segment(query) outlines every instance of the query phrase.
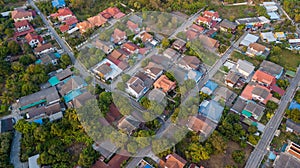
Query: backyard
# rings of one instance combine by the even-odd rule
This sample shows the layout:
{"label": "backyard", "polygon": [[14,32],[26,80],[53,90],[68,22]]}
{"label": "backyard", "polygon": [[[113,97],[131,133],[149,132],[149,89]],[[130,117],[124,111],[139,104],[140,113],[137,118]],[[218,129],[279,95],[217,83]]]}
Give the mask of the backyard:
{"label": "backyard", "polygon": [[256,67],[258,67],[262,61],[262,59],[260,60],[259,58],[255,57],[249,57],[243,54],[236,51],[232,52],[232,53],[230,57],[231,60],[236,62],[239,59],[245,60],[251,63]]}
{"label": "backyard", "polygon": [[[271,52],[271,53],[268,59],[273,62],[278,64],[282,66],[287,70],[296,71],[296,70],[300,63],[300,54],[295,53],[292,51],[285,49],[278,49],[280,50],[276,51]],[[273,47],[276,48],[278,47]]]}

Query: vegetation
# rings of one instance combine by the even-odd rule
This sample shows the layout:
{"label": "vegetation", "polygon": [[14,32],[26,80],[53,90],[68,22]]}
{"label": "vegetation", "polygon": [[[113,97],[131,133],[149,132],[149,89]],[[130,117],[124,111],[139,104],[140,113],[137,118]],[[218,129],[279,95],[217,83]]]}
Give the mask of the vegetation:
{"label": "vegetation", "polygon": [[297,71],[296,70],[300,63],[300,58],[298,53],[293,53],[295,52],[286,49],[282,49],[278,46],[272,47],[270,55],[268,59],[271,61],[284,67],[285,69],[293,71]]}
{"label": "vegetation", "polygon": [[35,123],[30,123],[24,120],[19,120],[15,126],[15,129],[23,134],[23,137],[21,141],[21,157],[20,155],[22,161],[27,161],[28,157],[32,156],[39,153],[38,163],[42,165],[51,165],[54,167],[74,167],[75,165],[79,165],[83,167],[90,167],[93,163],[99,156],[97,152],[92,149],[92,145],[93,141],[87,136],[78,120],[76,112],[74,109],[68,109],[66,113],[62,120],[52,123],[44,120],[44,125],[39,125]]}
{"label": "vegetation", "polygon": [[237,150],[233,152],[232,155],[233,160],[237,163],[241,163],[245,161],[245,152],[240,150]]}
{"label": "vegetation", "polygon": [[299,124],[300,122],[300,110],[296,109],[291,109],[293,110],[286,110],[286,116],[290,119],[294,121],[294,122]]}
{"label": "vegetation", "polygon": [[295,0],[281,0],[282,3],[283,1],[283,8],[288,14],[295,22],[299,22],[300,20],[300,9],[299,11],[300,2]]}
{"label": "vegetation", "polygon": [[6,133],[1,133],[0,136],[0,167],[7,168],[13,168],[13,166],[10,162],[10,155],[11,143],[13,138],[13,134],[12,132],[8,132]]}

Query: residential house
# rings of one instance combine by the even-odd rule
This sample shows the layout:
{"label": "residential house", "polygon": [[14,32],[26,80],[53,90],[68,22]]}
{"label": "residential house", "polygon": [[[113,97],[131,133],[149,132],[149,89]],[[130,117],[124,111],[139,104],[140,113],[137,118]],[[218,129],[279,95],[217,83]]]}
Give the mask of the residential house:
{"label": "residential house", "polygon": [[199,113],[205,117],[206,117],[212,121],[217,124],[220,120],[224,109],[224,107],[219,104],[219,103],[214,100],[209,100],[211,101],[204,100],[200,105],[199,109]]}
{"label": "residential house", "polygon": [[217,125],[217,124],[213,122],[209,119],[203,116],[199,115],[195,116],[190,116],[188,120],[187,126],[189,130],[193,131],[200,134],[200,136],[203,136],[205,138],[209,137],[209,135],[213,132]]}
{"label": "residential house", "polygon": [[218,85],[218,84],[210,80],[208,80],[204,86],[200,91],[206,94],[210,95],[217,89]]}
{"label": "residential house", "polygon": [[252,81],[260,84],[261,85],[268,87],[272,87],[271,86],[276,84],[276,78],[274,76],[270,75],[269,74],[264,72],[260,70],[257,70],[254,74],[252,78]]}
{"label": "residential house", "polygon": [[14,128],[13,127],[14,123],[13,118],[8,118],[0,120],[0,134],[6,132],[14,131],[13,130]]}
{"label": "residential house", "polygon": [[166,95],[162,90],[154,88],[155,89],[151,90],[147,96],[150,101],[154,101],[158,103],[162,103]]}
{"label": "residential house", "polygon": [[186,42],[180,39],[178,39],[174,41],[172,45],[172,49],[173,48],[181,52],[183,52],[187,49],[185,48]]}
{"label": "residential house", "polygon": [[53,7],[58,9],[59,8],[65,7],[66,5],[65,1],[63,0],[52,0],[52,5]]}
{"label": "residential house", "polygon": [[195,39],[199,36],[199,33],[194,30],[190,29],[186,31],[186,37],[188,41],[191,41]]}
{"label": "residential house", "polygon": [[236,31],[237,27],[236,23],[232,22],[228,21],[230,20],[224,19],[219,25],[221,31],[233,33],[237,32]]}
{"label": "residential house", "polygon": [[185,74],[185,76],[184,80],[190,79],[195,81],[197,84],[199,82],[203,75],[204,74],[197,70],[188,70],[187,74]]}
{"label": "residential house", "polygon": [[291,141],[288,143],[288,147],[287,145],[285,152],[288,153],[293,156],[297,158],[298,159],[300,159],[300,145],[297,144]]}
{"label": "residential house", "polygon": [[163,56],[168,57],[166,58],[170,58],[168,59],[175,61],[173,60],[177,60],[180,55],[177,51],[171,48],[167,48],[163,53]]}
{"label": "residential house", "polygon": [[130,116],[125,116],[119,120],[118,125],[118,129],[129,135],[130,135],[137,129],[138,129],[141,123],[141,122],[134,118],[133,116],[129,115]]}
{"label": "residential house", "polygon": [[95,99],[95,95],[94,97],[90,92],[84,92],[84,93],[76,97],[66,105],[68,105],[68,107],[75,108],[79,108],[85,105],[87,101],[92,100],[90,99]]}
{"label": "residential house", "polygon": [[41,64],[47,65],[51,64],[53,65],[57,65],[58,63],[58,58],[53,54],[55,53],[51,53],[47,54],[44,54],[40,56]]}
{"label": "residential house", "polygon": [[199,25],[203,25],[209,28],[211,28],[212,24],[212,19],[211,18],[207,18],[202,16],[199,16],[196,21],[197,24]]}
{"label": "residential house", "polygon": [[80,33],[84,33],[88,31],[89,29],[93,29],[94,27],[95,26],[88,21],[84,21],[79,23],[75,26],[80,30]]}
{"label": "residential house", "polygon": [[105,59],[98,63],[93,70],[94,73],[100,77],[100,79],[102,79],[106,81],[111,80],[117,77],[122,71],[119,67],[109,60],[107,59]]}
{"label": "residential house", "polygon": [[192,30],[198,33],[204,33],[202,32],[206,29],[201,26],[194,24],[190,27],[190,30]]}
{"label": "residential house", "polygon": [[286,168],[299,167],[300,163],[300,159],[299,159],[296,157],[287,152],[280,152],[280,155],[276,157],[275,162],[274,160],[273,167],[276,168],[284,168],[282,167]]}
{"label": "residential house", "polygon": [[105,18],[101,15],[98,15],[91,17],[87,19],[93,26],[99,27],[103,25],[107,22],[107,19]]}
{"label": "residential house", "polygon": [[149,33],[145,31],[143,31],[139,33],[136,37],[142,38],[141,39],[143,43],[148,43],[146,42],[152,43],[153,40],[154,42],[154,40],[153,36]]}
{"label": "residential house", "polygon": [[178,62],[178,66],[184,69],[189,70],[199,70],[201,63],[201,62],[197,57],[193,56],[185,56]]}
{"label": "residential house", "polygon": [[[105,163],[102,158],[102,156],[96,161],[94,165],[90,166],[93,168],[113,168],[117,167],[116,168],[120,167],[120,165],[129,159],[130,153],[129,154],[126,150],[122,149],[124,150],[120,150],[120,152],[116,154],[111,158],[113,159],[110,159],[108,163]],[[111,148],[110,150],[112,150]]]}
{"label": "residential house", "polygon": [[59,102],[46,106],[41,106],[34,108],[30,109],[26,114],[26,118],[29,119],[39,118],[43,117],[47,117],[54,114],[61,112],[62,110],[61,106]]}
{"label": "residential house", "polygon": [[115,18],[117,18],[115,19],[120,18],[121,14],[123,16],[125,15],[116,7],[110,7],[106,9],[100,13],[103,17],[107,19]]}
{"label": "residential house", "polygon": [[284,32],[275,32],[274,37],[279,41],[281,41],[286,40],[286,36]]}
{"label": "residential house", "polygon": [[252,29],[256,30],[256,29],[261,27],[265,24],[269,24],[271,21],[265,17],[263,16],[259,17],[245,18],[238,19],[235,21],[238,25],[242,25],[242,24],[246,25],[246,28],[249,29],[249,28]]}
{"label": "residential house", "polygon": [[166,162],[163,163],[162,167],[167,168],[184,168],[184,167],[186,164],[188,162],[181,157],[175,153],[172,154],[168,154],[170,155],[166,156]]}
{"label": "residential house", "polygon": [[28,31],[28,30],[32,29],[32,27],[28,20],[24,20],[16,22],[15,21],[14,25],[17,31],[20,32]]}
{"label": "residential house", "polygon": [[300,134],[300,124],[296,123],[290,119],[287,119],[286,122],[286,131],[291,132],[293,132],[297,134]]}
{"label": "residential house", "polygon": [[263,61],[260,65],[260,66],[259,70],[269,74],[270,75],[274,76],[277,80],[278,79],[283,75],[284,68],[283,67],[279,65],[269,61],[263,60]]}
{"label": "residential house", "polygon": [[258,56],[262,56],[267,57],[269,55],[270,51],[270,49],[265,46],[258,43],[251,43],[248,47],[247,52],[246,50],[246,55],[250,56],[251,57]]}
{"label": "residential house", "polygon": [[253,64],[245,60],[240,60],[240,58],[237,62],[237,64],[236,68],[237,72],[241,74],[246,79],[252,74],[253,74],[255,67]]}
{"label": "residential house", "polygon": [[214,95],[213,100],[214,100],[221,103],[223,105],[228,106],[226,107],[230,107],[234,104],[233,103],[237,96],[238,95],[226,87],[218,87],[215,92]]}
{"label": "residential house", "polygon": [[153,84],[153,80],[146,75],[145,73],[139,72],[137,73],[126,82],[127,86],[126,90],[129,94],[133,96],[137,99],[138,99],[147,92],[152,85]]}
{"label": "residential house", "polygon": [[238,114],[241,114],[245,107],[246,107],[248,100],[246,100],[242,98],[239,96],[232,107],[231,107],[230,111],[234,112]]}
{"label": "residential house", "polygon": [[250,44],[255,43],[258,41],[259,37],[252,34],[247,34],[244,38],[240,43],[240,45],[247,46],[247,48]]}
{"label": "residential house", "polygon": [[262,106],[252,101],[248,101],[246,106],[244,108],[242,112],[242,116],[243,115],[249,118],[249,117],[253,117],[255,119],[259,121],[261,119],[264,114],[264,112],[265,108]]}
{"label": "residential house", "polygon": [[262,40],[268,43],[273,42],[277,41],[276,40],[276,38],[275,38],[273,33],[271,32],[264,32],[260,33],[260,36]]}
{"label": "residential house", "polygon": [[[118,148],[119,147],[114,144],[114,143],[109,140],[105,140],[100,142],[95,143],[92,145],[94,150],[98,151],[104,158],[109,160],[115,153],[117,153]],[[97,167],[98,168],[101,166]],[[103,168],[105,167],[100,167]]]}
{"label": "residential house", "polygon": [[28,33],[25,37],[26,40],[31,47],[35,47],[39,44],[43,44],[44,40],[43,39],[40,35],[38,35],[35,33]]}
{"label": "residential house", "polygon": [[246,100],[257,100],[264,104],[266,104],[272,97],[271,90],[264,86],[259,85],[254,83],[249,83],[243,91],[241,95],[241,99],[242,98]]}
{"label": "residential house", "polygon": [[202,35],[202,33],[199,37],[201,43],[208,49],[213,50],[219,47],[219,42],[216,40],[205,35]]}
{"label": "residential house", "polygon": [[110,54],[113,50],[114,48],[112,44],[111,43],[102,41],[97,39],[97,40],[93,42],[93,45],[95,45],[95,47],[101,50],[106,54]]}
{"label": "residential house", "polygon": [[137,54],[138,52],[139,47],[135,44],[131,42],[127,42],[121,46],[122,49],[127,51],[131,54],[135,54],[133,53]]}
{"label": "residential house", "polygon": [[290,45],[290,48],[293,49],[300,50],[300,39],[289,39],[288,41]]}
{"label": "residential house", "polygon": [[69,9],[69,8],[66,7],[58,9],[57,13],[51,14],[50,16],[54,18],[57,18],[60,22],[61,20],[61,22],[66,20],[74,16],[73,12]]}
{"label": "residential house", "polygon": [[64,24],[66,25],[61,25],[59,26],[59,30],[63,33],[67,32],[69,29],[69,25]]}
{"label": "residential house", "polygon": [[54,48],[51,43],[48,43],[44,44],[39,44],[34,50],[35,55],[40,55],[52,52],[54,52],[55,49]]}
{"label": "residential house", "polygon": [[69,69],[71,68],[66,68],[68,69],[65,69],[61,71],[60,71],[54,76],[60,81],[62,81],[72,76],[73,74],[73,72]]}
{"label": "residential house", "polygon": [[17,102],[19,105],[21,111],[37,106],[41,104],[49,105],[54,104],[60,101],[60,98],[57,91],[55,87],[51,87],[46,89],[45,89],[35,93],[22,97],[18,100],[17,101]]}
{"label": "residential house", "polygon": [[231,71],[226,75],[225,80],[225,84],[230,87],[235,88],[235,87],[239,88],[243,86],[244,82],[242,80],[242,75],[234,71]]}
{"label": "residential house", "polygon": [[176,85],[176,82],[174,82],[168,79],[169,78],[164,75],[161,76],[155,81],[153,85],[154,85],[155,88],[160,89],[164,92],[166,93],[174,89],[175,89]]}
{"label": "residential house", "polygon": [[82,88],[86,86],[87,86],[87,84],[81,77],[77,76],[73,76],[68,80],[61,86],[57,86],[59,90],[60,95],[63,96],[64,96],[75,90],[77,90]]}
{"label": "residential house", "polygon": [[126,33],[125,31],[121,31],[121,30],[117,28],[113,31],[115,32],[112,34],[112,41],[116,44],[120,45],[120,44],[124,43],[127,38]]}
{"label": "residential house", "polygon": [[218,12],[210,11],[204,11],[203,13],[203,17],[210,18],[215,21],[218,21],[219,20],[219,16]]}
{"label": "residential house", "polygon": [[127,22],[127,26],[129,30],[131,30],[134,34],[138,34],[140,32],[140,28],[139,28],[138,24],[135,23],[129,20]]}
{"label": "residential house", "polygon": [[163,67],[152,62],[149,62],[147,66],[144,68],[144,72],[152,79],[155,80],[163,74]]}
{"label": "residential house", "polygon": [[23,9],[17,9],[13,11],[12,10],[11,15],[12,19],[16,22],[22,21],[25,20],[29,21],[33,20],[33,13],[31,11],[27,11]]}

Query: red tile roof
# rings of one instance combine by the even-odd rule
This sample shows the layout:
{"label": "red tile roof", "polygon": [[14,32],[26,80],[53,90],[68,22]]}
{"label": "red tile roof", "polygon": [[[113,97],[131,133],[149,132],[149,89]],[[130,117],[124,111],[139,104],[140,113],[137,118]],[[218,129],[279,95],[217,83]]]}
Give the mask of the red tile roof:
{"label": "red tile roof", "polygon": [[27,17],[30,16],[28,17],[32,16],[32,12],[23,10],[22,9],[18,9],[11,12],[11,14],[12,18],[15,19],[26,17]]}
{"label": "red tile roof", "polygon": [[264,72],[259,70],[257,70],[253,76],[252,80],[254,80],[258,82],[264,83],[270,86],[276,83],[276,79],[275,77]]}
{"label": "red tile roof", "polygon": [[205,29],[201,26],[194,24],[191,26],[191,30],[192,29],[200,33],[202,33]]}
{"label": "red tile roof", "polygon": [[107,22],[107,19],[105,18],[101,15],[98,15],[91,17],[87,19],[89,22],[95,26],[101,26]]}
{"label": "red tile roof", "polygon": [[57,16],[56,14],[57,17],[62,16],[73,15],[73,13],[69,8],[65,7],[66,8],[62,8],[58,9]]}
{"label": "red tile roof", "polygon": [[116,14],[120,13],[120,10],[116,7],[110,7],[106,9],[100,13],[101,15],[107,19],[108,19],[115,16]]}
{"label": "red tile roof", "polygon": [[41,43],[43,42],[43,38],[35,33],[28,33],[25,37],[25,38],[28,43],[32,41],[33,40],[39,40],[40,44]]}
{"label": "red tile roof", "polygon": [[66,25],[70,25],[68,26],[78,23],[78,19],[74,16],[70,18],[67,18],[69,19],[62,21],[66,23]]}
{"label": "red tile roof", "polygon": [[120,12],[115,15],[114,16],[115,19],[119,19],[125,16],[125,14],[121,12]]}
{"label": "red tile roof", "polygon": [[128,42],[124,44],[123,43],[122,48],[127,50],[128,51],[133,52],[137,50],[138,48],[139,47],[135,44],[131,42]]}
{"label": "red tile roof", "polygon": [[218,12],[210,11],[204,11],[203,15],[204,17],[213,18],[211,17],[219,18],[219,16]]}
{"label": "red tile roof", "polygon": [[14,25],[17,29],[18,28],[25,26],[30,25],[29,21],[27,20],[21,20],[23,21],[15,22]]}
{"label": "red tile roof", "polygon": [[84,21],[79,23],[75,26],[78,28],[79,28],[81,33],[83,33],[87,31],[89,29],[93,28],[93,26],[90,22],[86,21]]}
{"label": "red tile roof", "polygon": [[63,33],[69,30],[69,25],[65,24],[67,25],[61,25],[59,28],[62,33]]}
{"label": "red tile roof", "polygon": [[211,23],[212,21],[212,19],[211,18],[207,18],[205,17],[199,16],[197,20],[199,22],[207,23]]}
{"label": "red tile roof", "polygon": [[127,22],[127,26],[130,30],[134,30],[138,28],[138,25],[129,20]]}

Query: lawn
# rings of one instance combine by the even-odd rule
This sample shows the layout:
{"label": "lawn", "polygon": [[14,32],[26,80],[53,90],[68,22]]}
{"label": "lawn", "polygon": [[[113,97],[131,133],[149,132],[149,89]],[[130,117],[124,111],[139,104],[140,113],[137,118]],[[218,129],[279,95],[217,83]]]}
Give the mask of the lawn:
{"label": "lawn", "polygon": [[225,80],[223,79],[226,77],[224,77],[226,74],[222,72],[221,72],[219,69],[213,77],[213,80],[217,82],[218,84],[223,85],[224,85]]}
{"label": "lawn", "polygon": [[249,57],[243,54],[236,51],[232,52],[232,53],[230,57],[231,60],[236,62],[237,60],[238,62],[238,59],[246,60],[251,63],[256,67],[258,67],[262,61],[263,60],[258,60],[257,58],[253,57]]}
{"label": "lawn", "polygon": [[287,70],[296,71],[298,66],[299,66],[300,62],[300,54],[293,53],[292,51],[286,49],[282,49],[281,51],[275,54],[276,53],[271,53],[268,59],[273,62],[278,64],[282,66]]}
{"label": "lawn", "polygon": [[[239,144],[235,142],[231,141],[229,141],[227,145],[227,148],[225,152],[214,155],[211,156],[209,160],[200,162],[200,166],[201,165],[205,167],[214,168],[226,167],[228,165],[239,167],[244,167],[245,162],[248,158],[249,157],[252,150],[252,147],[248,145],[245,149],[241,148]],[[241,150],[245,152],[245,159],[244,163],[239,164],[235,163],[231,156],[233,151],[235,151],[236,150]]]}
{"label": "lawn", "polygon": [[255,7],[254,6],[250,6],[244,5],[246,6],[215,6],[212,8],[218,11],[218,12],[222,19],[223,18],[228,19],[228,20],[233,21],[240,18],[251,17],[256,16],[256,12],[257,12]]}

